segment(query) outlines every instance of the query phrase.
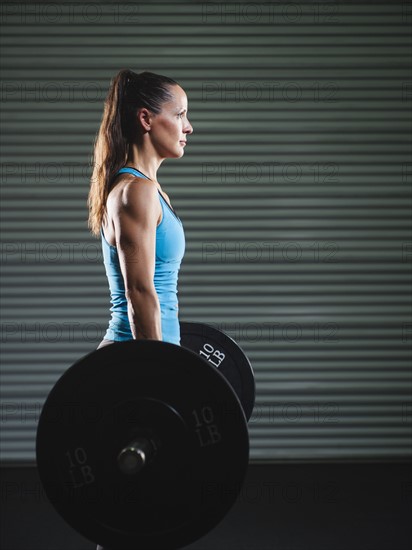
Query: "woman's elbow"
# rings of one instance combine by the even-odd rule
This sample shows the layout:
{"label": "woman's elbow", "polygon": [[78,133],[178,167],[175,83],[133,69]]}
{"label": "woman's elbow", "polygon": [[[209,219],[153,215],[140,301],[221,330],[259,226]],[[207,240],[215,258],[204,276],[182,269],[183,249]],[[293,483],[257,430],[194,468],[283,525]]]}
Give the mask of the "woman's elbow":
{"label": "woman's elbow", "polygon": [[132,302],[143,297],[147,297],[156,294],[155,290],[154,285],[146,284],[134,284],[125,289],[125,296],[127,300]]}

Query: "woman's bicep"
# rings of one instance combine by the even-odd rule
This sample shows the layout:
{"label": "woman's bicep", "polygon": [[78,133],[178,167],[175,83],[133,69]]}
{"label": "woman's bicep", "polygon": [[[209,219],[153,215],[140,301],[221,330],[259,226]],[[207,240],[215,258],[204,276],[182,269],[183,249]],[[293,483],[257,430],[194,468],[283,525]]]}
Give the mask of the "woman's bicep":
{"label": "woman's bicep", "polygon": [[125,188],[115,221],[116,245],[121,269],[124,281],[126,293],[130,293],[134,291],[145,291],[152,290],[154,285],[153,281],[155,268],[156,230],[159,204],[156,190],[151,184],[141,183],[138,189],[136,185]]}

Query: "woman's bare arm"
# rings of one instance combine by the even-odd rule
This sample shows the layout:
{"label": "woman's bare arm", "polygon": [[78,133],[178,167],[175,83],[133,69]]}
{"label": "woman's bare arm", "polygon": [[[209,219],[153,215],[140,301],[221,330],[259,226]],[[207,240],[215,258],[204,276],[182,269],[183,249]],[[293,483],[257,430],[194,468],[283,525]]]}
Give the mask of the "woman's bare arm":
{"label": "woman's bare arm", "polygon": [[128,303],[128,316],[132,333],[135,339],[149,339],[162,340],[160,305],[154,285],[156,230],[157,224],[160,214],[160,208],[157,189],[153,182],[148,182],[142,178],[138,183],[134,177],[134,182],[126,184],[119,194],[113,214],[117,248],[120,266],[125,286],[125,292]]}

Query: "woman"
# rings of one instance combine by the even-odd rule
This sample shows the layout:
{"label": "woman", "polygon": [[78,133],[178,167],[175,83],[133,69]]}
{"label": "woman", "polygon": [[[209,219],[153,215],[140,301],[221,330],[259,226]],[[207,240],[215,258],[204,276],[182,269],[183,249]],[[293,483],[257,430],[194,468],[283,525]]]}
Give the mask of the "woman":
{"label": "woman", "polygon": [[104,262],[111,295],[112,315],[109,326],[99,347],[118,341],[137,339],[154,339],[180,344],[177,292],[178,273],[185,249],[185,241],[183,227],[167,196],[162,190],[157,178],[157,170],[166,158],[179,158],[183,156],[187,137],[193,130],[187,117],[187,96],[178,83],[170,78],[146,71],[138,74],[123,68],[113,79],[105,103],[101,125],[94,144],[93,173],[88,201],[89,211],[89,226],[94,235],[101,236]]}

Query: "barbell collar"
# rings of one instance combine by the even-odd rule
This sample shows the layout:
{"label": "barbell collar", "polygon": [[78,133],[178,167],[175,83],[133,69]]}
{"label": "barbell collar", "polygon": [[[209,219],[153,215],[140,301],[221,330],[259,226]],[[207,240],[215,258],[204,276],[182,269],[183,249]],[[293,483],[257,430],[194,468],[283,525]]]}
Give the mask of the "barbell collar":
{"label": "barbell collar", "polygon": [[141,471],[154,454],[154,448],[150,441],[144,438],[140,438],[133,441],[123,448],[119,454],[117,459],[118,467],[123,474],[130,475],[134,475]]}

